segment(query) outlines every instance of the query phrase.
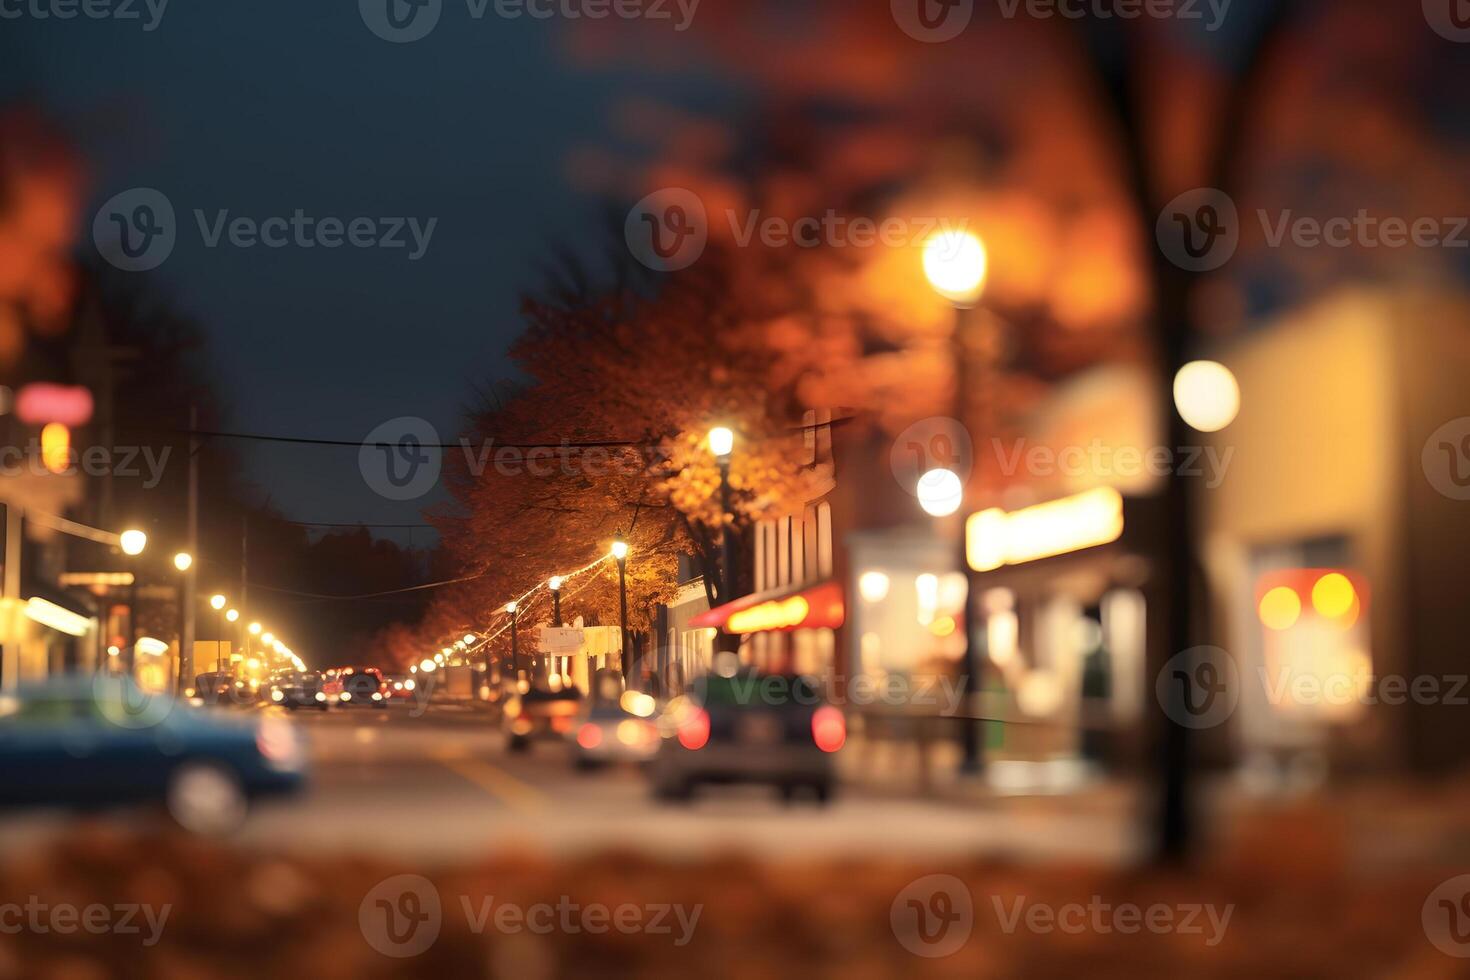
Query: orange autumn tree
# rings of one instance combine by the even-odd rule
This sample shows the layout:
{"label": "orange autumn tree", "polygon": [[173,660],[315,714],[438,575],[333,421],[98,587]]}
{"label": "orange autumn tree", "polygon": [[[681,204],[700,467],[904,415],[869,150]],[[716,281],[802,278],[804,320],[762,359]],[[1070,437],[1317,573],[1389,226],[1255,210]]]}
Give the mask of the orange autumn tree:
{"label": "orange autumn tree", "polygon": [[[432,516],[460,569],[476,578],[446,593],[431,616],[435,629],[462,622],[504,625],[504,604],[556,574],[566,574],[599,559],[620,532],[631,546],[627,565],[630,630],[646,632],[658,605],[673,599],[680,555],[690,556],[713,604],[750,589],[748,569],[737,583],[726,583],[719,562],[722,525],[717,464],[704,442],[711,425],[729,425],[738,435],[729,478],[737,549],[748,549],[750,528],[760,518],[793,511],[828,487],[831,475],[804,462],[801,408],[792,391],[772,384],[770,353],[735,329],[747,319],[751,298],[730,287],[727,263],[715,259],[686,274],[662,279],[655,290],[630,288],[605,293],[560,291],[525,301],[526,331],[511,353],[528,382],[474,411],[465,434],[470,450],[451,457],[446,476],[455,503]],[[570,580],[563,591],[563,618],[581,615],[601,624],[619,621],[616,567],[606,561]],[[538,588],[517,612],[523,623],[549,619],[549,594]]]}

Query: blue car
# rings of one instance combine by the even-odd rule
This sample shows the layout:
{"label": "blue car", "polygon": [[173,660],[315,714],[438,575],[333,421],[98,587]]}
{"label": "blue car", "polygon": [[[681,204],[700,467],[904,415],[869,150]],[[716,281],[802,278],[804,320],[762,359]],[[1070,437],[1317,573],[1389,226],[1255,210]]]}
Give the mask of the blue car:
{"label": "blue car", "polygon": [[184,828],[201,832],[225,832],[239,825],[252,799],[300,790],[305,780],[305,753],[293,726],[283,718],[267,716],[224,716],[203,712],[167,695],[146,693],[124,677],[100,674],[93,676],[66,676],[0,696],[0,790],[0,807],[36,806],[93,809],[121,804],[162,803]]}

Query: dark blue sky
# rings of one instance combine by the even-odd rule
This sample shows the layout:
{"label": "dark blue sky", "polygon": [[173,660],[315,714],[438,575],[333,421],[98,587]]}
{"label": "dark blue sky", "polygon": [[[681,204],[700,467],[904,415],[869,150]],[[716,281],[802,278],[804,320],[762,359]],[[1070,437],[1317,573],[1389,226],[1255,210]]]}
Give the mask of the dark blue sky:
{"label": "dark blue sky", "polygon": [[[561,174],[569,150],[605,136],[608,109],[627,95],[657,93],[670,79],[575,70],[558,50],[555,22],[470,18],[463,0],[447,0],[436,31],[414,44],[388,44],[367,30],[353,2],[202,4],[173,0],[152,33],[135,20],[0,20],[0,101],[36,100],[73,133],[92,167],[92,195],[79,236],[90,249],[90,220],[99,204],[119,191],[142,185],[164,191],[179,216],[179,243],[155,275],[168,295],[206,326],[235,428],[252,432],[355,439],[396,415],[422,415],[450,441],[471,388],[509,375],[503,351],[518,330],[517,300],[553,247],[584,242],[598,222],[600,202],[570,191]],[[250,474],[294,520],[412,522],[425,501],[394,503],[373,495],[357,472],[357,451],[256,445],[248,450]],[[312,217],[408,216],[439,219],[425,257],[409,262],[407,249],[207,248],[194,221],[195,208],[261,219],[302,210]]]}

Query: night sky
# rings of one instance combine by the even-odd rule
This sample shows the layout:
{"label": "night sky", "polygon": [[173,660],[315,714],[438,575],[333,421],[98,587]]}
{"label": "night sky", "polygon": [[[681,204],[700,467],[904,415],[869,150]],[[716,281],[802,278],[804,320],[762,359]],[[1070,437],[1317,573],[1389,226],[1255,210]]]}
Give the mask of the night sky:
{"label": "night sky", "polygon": [[[447,2],[433,35],[412,44],[389,44],[367,30],[354,4],[269,1],[249,4],[171,3],[152,33],[139,20],[0,20],[0,102],[33,101],[73,134],[91,169],[91,190],[78,240],[91,253],[90,223],[99,204],[120,191],[139,186],[161,189],[175,207],[180,231],[176,248],[154,275],[163,291],[207,329],[234,430],[356,440],[390,417],[422,415],[450,442],[473,388],[512,375],[503,353],[518,330],[518,295],[534,285],[553,248],[581,246],[604,203],[570,189],[563,176],[568,153],[607,132],[603,121],[616,101],[668,80],[575,68],[563,51],[555,22],[470,18],[463,3]],[[373,495],[358,473],[356,450],[250,444],[246,450],[250,476],[292,520],[412,523],[440,493],[398,504]],[[409,248],[207,248],[193,212],[198,207],[212,223],[221,209],[259,220],[303,210],[309,217],[438,218],[425,255],[412,262]]]}

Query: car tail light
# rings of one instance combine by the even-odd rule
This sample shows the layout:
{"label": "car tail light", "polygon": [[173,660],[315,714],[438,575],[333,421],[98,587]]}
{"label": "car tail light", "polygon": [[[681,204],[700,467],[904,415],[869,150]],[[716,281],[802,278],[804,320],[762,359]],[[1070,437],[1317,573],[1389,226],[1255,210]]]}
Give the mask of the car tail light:
{"label": "car tail light", "polygon": [[690,750],[697,750],[703,747],[708,741],[710,733],[710,720],[707,712],[701,708],[696,708],[680,723],[677,733],[678,740],[683,747]]}
{"label": "car tail light", "polygon": [[828,705],[818,708],[814,713],[812,719],[812,734],[816,746],[824,752],[836,752],[844,745],[846,736],[845,718],[837,708]]}
{"label": "car tail light", "polygon": [[585,749],[593,749],[600,745],[603,738],[601,729],[597,724],[587,723],[580,728],[577,737],[577,744]]}
{"label": "car tail light", "polygon": [[267,718],[262,720],[256,734],[256,745],[262,756],[271,763],[282,764],[294,761],[298,752],[298,744],[295,732],[288,723],[277,719]]}

